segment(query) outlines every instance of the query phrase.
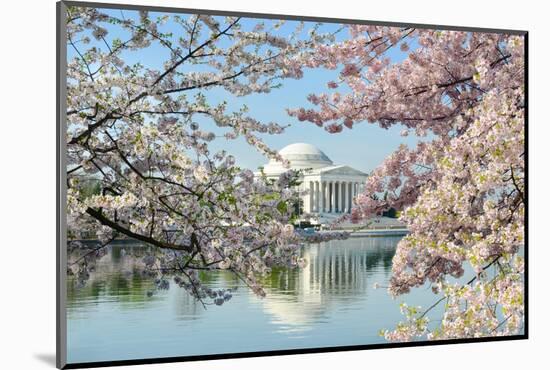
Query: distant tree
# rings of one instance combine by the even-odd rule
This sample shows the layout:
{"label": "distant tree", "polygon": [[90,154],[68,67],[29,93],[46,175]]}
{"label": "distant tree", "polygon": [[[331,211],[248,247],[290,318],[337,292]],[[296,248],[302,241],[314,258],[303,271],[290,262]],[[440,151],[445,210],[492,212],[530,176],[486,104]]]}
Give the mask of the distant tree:
{"label": "distant tree", "polygon": [[382,216],[385,217],[393,218],[397,218],[397,212],[395,208],[392,207],[382,212]]}

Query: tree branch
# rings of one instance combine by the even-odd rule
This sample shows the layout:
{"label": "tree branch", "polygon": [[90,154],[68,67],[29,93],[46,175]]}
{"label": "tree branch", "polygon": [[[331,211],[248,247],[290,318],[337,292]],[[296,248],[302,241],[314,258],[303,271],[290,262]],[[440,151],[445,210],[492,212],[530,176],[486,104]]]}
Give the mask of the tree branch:
{"label": "tree branch", "polygon": [[179,245],[160,241],[153,238],[136,233],[104,216],[102,212],[89,207],[86,209],[86,213],[94,218],[102,224],[111,228],[129,237],[155,246],[164,249],[183,251],[191,253],[195,247],[192,242],[190,245]]}

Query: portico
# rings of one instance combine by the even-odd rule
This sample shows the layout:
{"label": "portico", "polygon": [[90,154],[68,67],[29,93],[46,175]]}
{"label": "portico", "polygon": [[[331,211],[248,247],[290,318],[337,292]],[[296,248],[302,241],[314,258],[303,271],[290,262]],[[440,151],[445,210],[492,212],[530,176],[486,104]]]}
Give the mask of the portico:
{"label": "portico", "polygon": [[[301,212],[305,215],[316,216],[319,223],[323,223],[323,218],[332,218],[339,215],[350,213],[356,196],[362,192],[367,176],[366,174],[347,165],[336,165],[320,150],[311,144],[298,143],[287,146],[280,151],[281,156],[290,162],[290,168],[304,171],[299,190],[303,194]],[[289,169],[283,167],[279,162],[271,160],[262,170],[267,177],[275,178]]]}
{"label": "portico", "polygon": [[347,166],[336,166],[329,171],[315,171],[315,173],[305,175],[300,190],[307,191],[307,196],[303,198],[303,213],[350,213],[354,198],[362,191],[365,178]]}

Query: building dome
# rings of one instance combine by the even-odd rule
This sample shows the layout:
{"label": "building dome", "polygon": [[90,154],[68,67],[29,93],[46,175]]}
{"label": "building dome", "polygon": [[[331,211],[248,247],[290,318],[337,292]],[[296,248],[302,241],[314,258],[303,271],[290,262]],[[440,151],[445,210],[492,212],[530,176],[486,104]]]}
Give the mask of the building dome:
{"label": "building dome", "polygon": [[304,143],[295,143],[287,146],[278,152],[282,157],[292,162],[300,162],[320,164],[325,166],[334,164],[333,163],[326,154],[316,147],[310,144]]}
{"label": "building dome", "polygon": [[[333,165],[333,163],[325,153],[313,145],[305,143],[295,143],[287,146],[280,150],[279,153],[282,157],[290,162],[292,169],[309,169],[307,168],[315,169]],[[270,160],[268,164],[264,168],[264,172],[267,174],[276,174],[288,170],[283,167],[281,163],[275,160]]]}

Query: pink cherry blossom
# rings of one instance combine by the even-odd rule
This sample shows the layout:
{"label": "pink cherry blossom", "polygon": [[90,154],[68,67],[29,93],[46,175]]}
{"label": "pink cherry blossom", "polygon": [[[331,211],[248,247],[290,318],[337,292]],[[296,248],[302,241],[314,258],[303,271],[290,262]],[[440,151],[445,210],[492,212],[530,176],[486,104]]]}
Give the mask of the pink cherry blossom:
{"label": "pink cherry blossom", "polygon": [[[357,197],[350,219],[356,223],[394,207],[399,211],[410,232],[399,244],[393,262],[389,293],[397,296],[430,283],[436,295],[434,307],[445,303],[444,313],[439,325],[429,325],[427,312],[407,305],[402,306],[406,319],[393,330],[381,331],[384,338],[394,341],[410,341],[416,338],[443,339],[517,334],[522,330],[524,319],[523,261],[519,254],[525,243],[524,228],[525,206],[524,40],[521,35],[353,25],[348,27],[349,37],[337,43],[318,45],[316,54],[307,62],[309,66],[339,70],[339,86],[329,83],[331,88],[346,87],[336,101],[323,94],[311,94],[309,100],[317,102],[314,107],[301,107],[287,110],[290,115],[324,128],[332,134],[360,124],[373,123],[385,129],[395,125],[402,126],[401,136],[415,134],[423,139],[414,147],[401,146],[373,171],[365,183],[364,192]],[[391,64],[385,53],[398,45],[405,58],[400,62]],[[454,279],[463,278],[467,264],[475,273],[466,284],[456,284]]]}

